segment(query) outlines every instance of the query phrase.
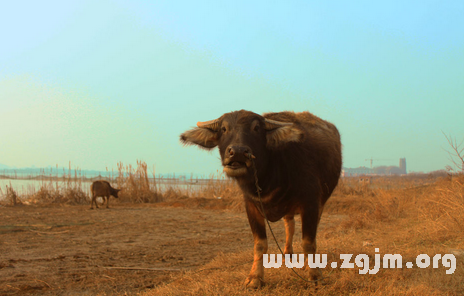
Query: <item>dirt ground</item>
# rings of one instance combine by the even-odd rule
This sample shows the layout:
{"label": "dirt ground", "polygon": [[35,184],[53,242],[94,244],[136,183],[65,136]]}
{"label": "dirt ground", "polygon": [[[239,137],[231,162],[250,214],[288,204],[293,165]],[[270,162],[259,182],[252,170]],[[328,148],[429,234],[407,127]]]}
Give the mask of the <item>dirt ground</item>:
{"label": "dirt ground", "polygon": [[[245,213],[224,210],[225,201],[200,199],[194,202],[185,201],[157,204],[110,204],[110,209],[103,208],[90,210],[88,205],[82,206],[30,206],[0,207],[0,295],[133,295],[171,281],[185,270],[197,269],[221,253],[231,253],[250,249],[251,262],[253,240]],[[283,240],[283,222],[277,222],[274,232]],[[321,223],[326,224],[330,217],[325,216]],[[296,236],[300,236],[297,223]]]}

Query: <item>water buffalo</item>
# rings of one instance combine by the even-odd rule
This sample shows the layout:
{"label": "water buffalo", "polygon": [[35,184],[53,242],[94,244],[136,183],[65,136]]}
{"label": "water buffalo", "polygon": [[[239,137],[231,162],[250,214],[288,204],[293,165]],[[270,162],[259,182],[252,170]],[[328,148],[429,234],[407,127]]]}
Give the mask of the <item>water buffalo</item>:
{"label": "water buffalo", "polygon": [[[324,205],[332,193],[338,182],[341,170],[342,161],[340,136],[336,126],[308,112],[295,113],[291,112],[268,113],[261,116],[249,111],[241,110],[222,115],[217,119],[205,122],[198,122],[197,127],[182,133],[179,138],[184,145],[193,144],[208,150],[218,146],[225,173],[236,180],[243,193],[248,219],[254,238],[254,262],[250,273],[245,282],[246,287],[259,288],[263,282],[264,269],[263,264],[263,254],[267,252],[268,247],[265,224],[257,191],[260,186],[260,195],[267,219],[272,222],[284,219],[286,234],[285,254],[293,254],[292,244],[295,224],[294,215],[300,213],[302,222],[302,245],[305,257],[316,252],[316,233]],[[309,275],[313,281],[321,274],[319,270],[310,268]]]}
{"label": "water buffalo", "polygon": [[104,202],[106,201],[106,208],[109,208],[109,198],[111,195],[118,199],[118,192],[121,190],[119,189],[112,188],[109,182],[102,180],[97,180],[99,181],[94,181],[91,185],[91,192],[92,196],[91,203],[91,209],[93,209],[93,204],[94,202],[97,209],[98,207],[96,200],[98,196],[102,197]]}

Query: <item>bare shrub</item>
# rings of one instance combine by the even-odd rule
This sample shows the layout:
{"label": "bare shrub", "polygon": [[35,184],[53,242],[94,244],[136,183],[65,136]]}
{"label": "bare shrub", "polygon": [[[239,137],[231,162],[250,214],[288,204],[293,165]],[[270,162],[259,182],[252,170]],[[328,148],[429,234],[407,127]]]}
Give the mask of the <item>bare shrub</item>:
{"label": "bare shrub", "polygon": [[464,139],[458,144],[457,140],[456,138],[451,136],[452,135],[447,136],[444,132],[442,132],[446,139],[451,149],[451,151],[447,151],[449,155],[449,160],[453,163],[454,167],[450,166],[447,167],[448,171],[452,172],[454,171],[464,173],[464,146],[463,148]]}
{"label": "bare shrub", "polygon": [[63,198],[67,204],[88,204],[89,198],[88,194],[87,194],[79,187],[75,187],[77,188],[68,188],[64,191]]}
{"label": "bare shrub", "polygon": [[147,164],[145,162],[137,160],[137,168],[134,168],[130,165],[124,166],[122,162],[118,162],[118,175],[117,180],[118,188],[122,190],[119,194],[119,200],[123,202],[148,203],[160,202],[164,200],[163,196],[158,190],[155,177],[155,173],[153,171],[153,182],[151,185],[148,176]]}
{"label": "bare shrub", "polygon": [[21,203],[16,192],[12,187],[10,181],[10,186],[7,185],[6,188],[6,198],[7,202],[8,202],[13,205],[18,205],[16,204]]}
{"label": "bare shrub", "polygon": [[464,175],[461,175],[451,180],[441,180],[434,191],[431,191],[421,204],[420,210],[422,218],[428,221],[426,225],[427,232],[433,239],[444,240],[450,237],[462,236],[464,229]]}
{"label": "bare shrub", "polygon": [[37,192],[33,194],[30,200],[35,203],[59,203],[63,201],[62,195],[58,189],[49,184],[43,184]]}

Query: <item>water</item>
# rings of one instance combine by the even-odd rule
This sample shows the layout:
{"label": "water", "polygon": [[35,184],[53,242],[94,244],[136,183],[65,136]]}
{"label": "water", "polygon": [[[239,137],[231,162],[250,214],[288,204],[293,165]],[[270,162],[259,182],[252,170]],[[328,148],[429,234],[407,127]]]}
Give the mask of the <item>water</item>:
{"label": "water", "polygon": [[[19,196],[30,195],[35,193],[43,186],[61,189],[66,188],[69,186],[72,188],[79,187],[78,183],[74,181],[69,182],[65,181],[55,181],[31,179],[0,179],[0,200],[5,199],[7,190],[6,187],[12,187]],[[160,192],[164,192],[170,188],[191,192],[196,192],[204,189],[210,184],[211,180],[204,179],[190,180],[192,181],[176,179],[164,179],[156,179],[157,188]],[[80,188],[90,196],[90,187],[92,183],[92,180],[81,181]],[[150,180],[150,186],[153,186],[153,180]],[[117,183],[110,182],[115,187]],[[218,180],[214,180],[217,182],[222,182]]]}

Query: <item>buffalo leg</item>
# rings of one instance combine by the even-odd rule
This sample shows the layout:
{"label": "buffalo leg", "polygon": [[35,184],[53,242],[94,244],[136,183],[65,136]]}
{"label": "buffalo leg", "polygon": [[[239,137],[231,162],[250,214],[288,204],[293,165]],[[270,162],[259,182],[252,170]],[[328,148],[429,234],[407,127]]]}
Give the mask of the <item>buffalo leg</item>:
{"label": "buffalo leg", "polygon": [[110,196],[106,197],[106,208],[109,208],[109,197]]}
{"label": "buffalo leg", "polygon": [[255,205],[247,201],[246,204],[246,209],[249,223],[253,234],[254,240],[254,260],[252,268],[249,275],[245,281],[245,285],[249,288],[258,288],[262,285],[263,281],[264,273],[263,258],[263,254],[267,252],[268,246],[266,232],[265,223],[264,219],[257,209]]}
{"label": "buffalo leg", "polygon": [[286,242],[284,252],[286,254],[293,254],[293,239],[295,228],[295,224],[294,215],[287,215],[283,217],[285,226],[286,234]]}
{"label": "buffalo leg", "polygon": [[91,203],[91,208],[89,209],[93,209],[93,204],[94,202],[97,209],[98,207],[96,200],[96,196],[92,196]]}
{"label": "buffalo leg", "polygon": [[[308,207],[301,213],[302,225],[302,245],[304,253],[306,258],[310,255],[314,255],[316,252],[316,239],[317,229],[320,218],[321,211],[317,208],[313,207]],[[311,280],[317,280],[321,273],[320,268],[309,268],[309,275]]]}
{"label": "buffalo leg", "polygon": [[106,197],[104,195],[102,198],[102,202],[101,206],[105,205],[106,201]]}

